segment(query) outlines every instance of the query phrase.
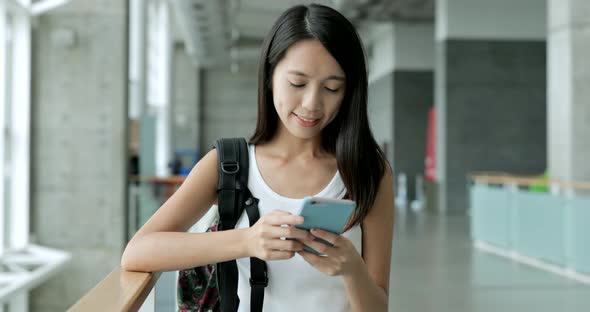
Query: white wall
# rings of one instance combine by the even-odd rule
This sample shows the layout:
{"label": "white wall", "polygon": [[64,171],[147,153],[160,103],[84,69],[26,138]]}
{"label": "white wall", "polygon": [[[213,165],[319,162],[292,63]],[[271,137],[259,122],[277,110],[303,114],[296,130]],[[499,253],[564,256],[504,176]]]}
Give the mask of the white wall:
{"label": "white wall", "polygon": [[456,39],[546,39],[546,17],[547,9],[545,0],[436,0],[436,40]]}
{"label": "white wall", "polygon": [[421,23],[417,24],[403,23],[394,23],[394,53],[393,68],[396,70],[434,70],[434,24],[430,23]]}

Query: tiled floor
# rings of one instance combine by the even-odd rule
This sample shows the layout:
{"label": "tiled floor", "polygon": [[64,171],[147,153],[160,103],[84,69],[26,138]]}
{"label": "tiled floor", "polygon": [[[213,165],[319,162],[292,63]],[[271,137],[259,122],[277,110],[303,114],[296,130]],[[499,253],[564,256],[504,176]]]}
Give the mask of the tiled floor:
{"label": "tiled floor", "polygon": [[[474,249],[469,237],[468,217],[462,216],[437,216],[399,212],[395,229],[390,287],[390,311],[401,312],[485,312],[489,311],[514,312],[532,311],[539,312],[590,312],[590,287],[565,278]],[[174,273],[168,273],[162,276],[158,286],[156,298],[157,311],[172,311],[174,304]]]}
{"label": "tiled floor", "polygon": [[453,216],[439,217],[428,215],[418,215],[411,213],[399,213],[395,231],[390,288],[390,311],[421,311],[450,311],[454,312],[471,311],[492,311],[513,312],[532,311],[538,312],[547,311],[571,312],[578,311],[590,311],[590,286],[574,282],[565,278],[474,249],[469,237],[468,219],[464,216]]}

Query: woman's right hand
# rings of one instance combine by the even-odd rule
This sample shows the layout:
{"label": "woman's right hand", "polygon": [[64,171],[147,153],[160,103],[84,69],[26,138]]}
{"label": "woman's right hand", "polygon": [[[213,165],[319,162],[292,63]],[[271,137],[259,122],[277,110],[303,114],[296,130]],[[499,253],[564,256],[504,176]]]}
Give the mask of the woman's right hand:
{"label": "woman's right hand", "polygon": [[[249,257],[255,257],[264,260],[281,260],[293,258],[295,252],[303,250],[303,246],[302,241],[314,239],[308,231],[295,228],[293,225],[303,224],[303,217],[279,210],[275,210],[260,218],[252,227],[248,228],[248,234],[246,238],[247,249]],[[282,238],[291,238],[296,240],[280,239]],[[288,225],[286,227],[280,225]]]}

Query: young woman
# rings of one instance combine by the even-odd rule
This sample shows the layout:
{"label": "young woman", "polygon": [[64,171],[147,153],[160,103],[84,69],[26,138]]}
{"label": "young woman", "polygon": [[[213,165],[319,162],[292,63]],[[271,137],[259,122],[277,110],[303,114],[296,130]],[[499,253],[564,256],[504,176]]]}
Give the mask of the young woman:
{"label": "young woman", "polygon": [[[272,311],[387,311],[388,291],[394,213],[392,172],[370,130],[367,114],[367,73],[362,45],[353,25],[335,10],[320,5],[295,6],[282,14],[263,43],[259,68],[258,119],[255,133],[250,140],[250,167],[248,188],[259,201],[260,219],[254,226],[248,227],[247,214],[243,214],[234,230],[208,233],[185,233],[217,200],[216,190],[218,179],[216,150],[210,151],[194,168],[181,187],[148,221],[129,242],[122,259],[123,269],[137,271],[170,271],[238,259],[240,311],[248,311],[250,297],[248,257],[256,257],[267,261],[270,282],[265,291],[264,310]],[[344,234],[336,235],[319,230],[307,232],[288,225],[303,224],[303,218],[295,214],[305,196],[348,198],[357,202],[357,208]],[[327,255],[323,258],[302,250],[305,244]],[[315,236],[333,243],[334,248],[315,241]],[[281,236],[298,240],[281,240]]]}

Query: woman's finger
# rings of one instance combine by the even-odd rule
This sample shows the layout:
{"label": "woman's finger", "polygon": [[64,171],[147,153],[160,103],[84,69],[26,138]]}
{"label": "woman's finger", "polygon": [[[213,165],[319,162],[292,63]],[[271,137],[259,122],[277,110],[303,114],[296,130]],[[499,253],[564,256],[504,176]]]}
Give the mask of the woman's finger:
{"label": "woman's finger", "polygon": [[328,245],[323,242],[318,241],[314,239],[310,240],[307,240],[303,241],[304,245],[305,245],[313,249],[321,254],[324,254],[328,256],[334,255],[333,254],[334,247]]}
{"label": "woman's finger", "polygon": [[313,237],[308,231],[304,230],[291,226],[273,226],[267,230],[267,234],[269,238],[284,238],[295,239],[303,241],[306,240],[313,239]]}
{"label": "woman's finger", "polygon": [[276,213],[274,214],[269,214],[264,216],[265,223],[264,221],[264,223],[272,225],[284,225],[282,224],[291,225],[297,225],[302,224],[304,220],[301,216],[297,215],[287,214],[282,214]]}
{"label": "woman's finger", "polygon": [[333,245],[337,245],[337,242],[340,236],[320,229],[313,229],[309,232],[314,236],[328,242]]}
{"label": "woman's finger", "polygon": [[306,251],[300,251],[298,252],[297,252],[304,260],[313,266],[319,265],[320,261],[322,261],[322,257]]}
{"label": "woman's finger", "polygon": [[303,250],[304,245],[300,242],[296,240],[286,240],[276,239],[272,239],[270,240],[266,240],[264,244],[264,249],[269,249],[275,251],[291,251],[295,252]]}
{"label": "woman's finger", "polygon": [[276,209],[277,210],[273,210],[266,215],[271,215],[275,214],[280,215],[292,215],[292,213],[288,212],[288,211]]}
{"label": "woman's finger", "polygon": [[291,251],[271,251],[271,256],[269,260],[285,260],[290,259],[295,256],[295,252]]}

